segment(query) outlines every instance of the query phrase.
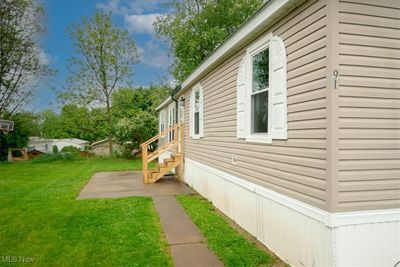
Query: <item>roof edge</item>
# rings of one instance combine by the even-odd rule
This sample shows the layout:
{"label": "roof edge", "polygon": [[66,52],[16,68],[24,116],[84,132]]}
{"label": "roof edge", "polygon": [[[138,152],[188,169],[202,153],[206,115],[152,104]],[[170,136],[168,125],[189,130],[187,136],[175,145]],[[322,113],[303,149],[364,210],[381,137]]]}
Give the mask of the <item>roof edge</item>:
{"label": "roof edge", "polygon": [[[264,6],[223,43],[205,60],[182,82],[180,90],[175,94],[179,94],[187,89],[191,85],[201,76],[208,72],[212,68],[236,51],[248,41],[255,37],[258,34],[265,30],[265,26],[277,19],[281,17],[281,15],[287,11],[298,3],[304,2],[300,0],[272,0]],[[169,97],[162,102],[156,109],[158,111],[173,101],[170,95]]]}

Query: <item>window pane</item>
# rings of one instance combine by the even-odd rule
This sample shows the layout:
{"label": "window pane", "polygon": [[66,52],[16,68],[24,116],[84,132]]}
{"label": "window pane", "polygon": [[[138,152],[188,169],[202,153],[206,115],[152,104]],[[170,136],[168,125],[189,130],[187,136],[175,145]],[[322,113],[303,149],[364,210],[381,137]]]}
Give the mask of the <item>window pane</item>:
{"label": "window pane", "polygon": [[264,91],[264,92],[252,95],[252,132],[255,133],[267,133],[268,131],[268,91]]}
{"label": "window pane", "polygon": [[198,89],[195,93],[195,112],[199,111],[199,105],[200,93]]}
{"label": "window pane", "polygon": [[197,135],[199,134],[199,112],[195,112],[194,115],[194,134]]}
{"label": "window pane", "polygon": [[268,88],[269,84],[269,51],[267,48],[259,53],[252,57],[252,93]]}

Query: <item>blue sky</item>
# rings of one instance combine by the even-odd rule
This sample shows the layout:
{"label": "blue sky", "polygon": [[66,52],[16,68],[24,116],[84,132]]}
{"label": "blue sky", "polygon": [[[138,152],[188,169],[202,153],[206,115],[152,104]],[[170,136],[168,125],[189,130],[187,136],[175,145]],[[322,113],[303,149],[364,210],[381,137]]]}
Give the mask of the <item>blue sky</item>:
{"label": "blue sky", "polygon": [[34,99],[28,106],[28,110],[40,111],[47,109],[57,109],[57,102],[56,91],[62,90],[65,86],[65,81],[68,75],[67,69],[68,63],[68,59],[74,55],[74,48],[66,29],[73,24],[80,23],[83,17],[91,16],[98,10],[102,10],[113,14],[112,19],[115,24],[127,30],[131,33],[135,40],[139,50],[142,54],[141,63],[134,66],[134,72],[133,81],[134,86],[146,86],[159,83],[161,78],[172,81],[172,79],[168,72],[168,67],[172,60],[168,54],[168,48],[167,44],[156,38],[153,31],[152,24],[155,18],[166,13],[167,11],[163,0],[43,0],[44,5],[46,12],[46,23],[47,31],[42,40],[42,48],[44,52],[44,59],[53,68],[57,70],[56,76],[49,81],[43,82],[37,87]]}

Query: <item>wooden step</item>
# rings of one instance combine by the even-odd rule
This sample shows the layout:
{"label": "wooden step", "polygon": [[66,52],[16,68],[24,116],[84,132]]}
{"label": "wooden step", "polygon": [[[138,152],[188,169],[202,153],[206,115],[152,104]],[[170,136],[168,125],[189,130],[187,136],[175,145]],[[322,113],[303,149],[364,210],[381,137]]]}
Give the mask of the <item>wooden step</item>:
{"label": "wooden step", "polygon": [[167,165],[163,162],[161,163],[157,163],[157,165],[156,166],[161,169],[162,168],[166,166]]}
{"label": "wooden step", "polygon": [[170,158],[165,159],[163,163],[157,163],[156,168],[148,171],[148,177],[149,177],[148,181],[149,183],[153,183],[157,181],[161,178],[166,174],[176,167],[181,163],[181,156],[179,155],[171,155]]}

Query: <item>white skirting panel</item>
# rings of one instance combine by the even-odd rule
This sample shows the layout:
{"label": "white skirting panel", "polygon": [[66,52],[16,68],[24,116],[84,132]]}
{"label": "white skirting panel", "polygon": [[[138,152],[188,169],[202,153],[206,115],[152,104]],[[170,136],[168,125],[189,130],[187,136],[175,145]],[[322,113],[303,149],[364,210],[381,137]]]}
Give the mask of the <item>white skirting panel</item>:
{"label": "white skirting panel", "polygon": [[400,262],[400,225],[399,221],[391,221],[393,222],[370,223],[335,227],[335,234],[337,254],[337,266],[384,266],[393,267],[396,263]]}
{"label": "white skirting panel", "polygon": [[363,216],[369,223],[361,222],[356,213],[352,212],[350,217],[344,213],[332,214],[257,185],[211,167],[186,158],[185,163],[185,181],[214,205],[268,247],[282,259],[293,266],[394,266],[396,259],[400,261],[400,231],[399,214],[398,210],[387,216],[384,222],[378,222],[380,218],[376,216],[372,219],[363,212]]}

